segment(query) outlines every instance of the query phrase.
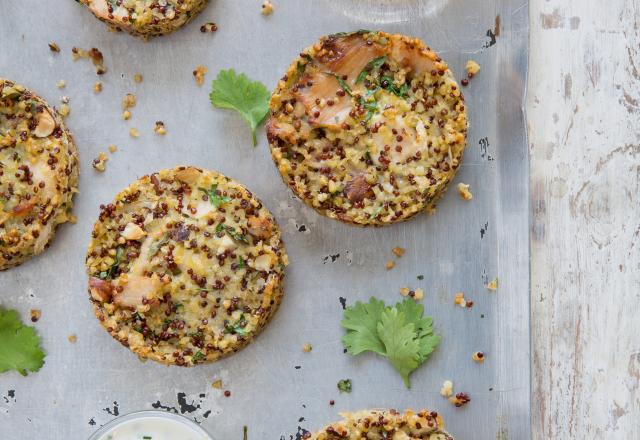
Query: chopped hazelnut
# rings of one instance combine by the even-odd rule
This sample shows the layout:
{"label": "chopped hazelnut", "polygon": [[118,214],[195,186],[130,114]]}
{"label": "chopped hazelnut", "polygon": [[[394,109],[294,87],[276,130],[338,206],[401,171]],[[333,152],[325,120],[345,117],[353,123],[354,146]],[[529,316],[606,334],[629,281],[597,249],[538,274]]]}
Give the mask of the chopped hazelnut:
{"label": "chopped hazelnut", "polygon": [[394,247],[392,250],[393,253],[399,258],[403,256],[406,251],[407,250],[401,247]]}
{"label": "chopped hazelnut", "polygon": [[395,266],[395,262],[391,260],[390,260],[386,262],[385,267],[388,270],[390,270],[394,268]]}
{"label": "chopped hazelnut", "polygon": [[103,86],[101,82],[96,82],[93,87],[94,93],[98,93],[102,92],[103,88]]}
{"label": "chopped hazelnut", "polygon": [[469,189],[469,184],[459,183],[457,187],[458,189],[459,194],[462,199],[467,201],[472,200],[473,196]]}

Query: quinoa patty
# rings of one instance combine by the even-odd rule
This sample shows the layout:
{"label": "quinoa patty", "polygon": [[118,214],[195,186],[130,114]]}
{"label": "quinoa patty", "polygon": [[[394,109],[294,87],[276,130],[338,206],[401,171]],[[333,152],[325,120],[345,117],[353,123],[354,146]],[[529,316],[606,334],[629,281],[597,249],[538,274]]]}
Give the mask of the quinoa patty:
{"label": "quinoa patty", "polygon": [[99,218],[94,227],[86,261],[91,301],[100,323],[112,336],[141,357],[167,364],[186,366],[217,360],[244,347],[259,333],[277,309],[283,294],[284,268],[288,262],[279,227],[270,212],[244,187],[237,182],[218,173],[191,167],[177,167],[142,177],[117,195],[113,203],[102,205]]}
{"label": "quinoa patty", "polygon": [[72,137],[57,112],[33,92],[11,81],[0,78],[0,270],[8,269],[43,251],[54,236],[57,226],[72,219],[71,210],[78,183],[78,153]]}
{"label": "quinoa patty", "polygon": [[276,87],[270,102],[271,116],[266,125],[272,156],[284,180],[307,204],[326,216],[359,225],[383,225],[408,219],[425,208],[432,208],[459,167],[466,141],[467,121],[463,96],[448,66],[419,39],[379,32],[359,31],[325,36],[314,45],[305,49],[294,61]]}
{"label": "quinoa patty", "polygon": [[444,431],[444,423],[442,419],[437,413],[427,410],[423,410],[417,413],[407,409],[404,414],[392,409],[390,410],[365,410],[354,413],[341,413],[343,420],[332,424],[311,435],[310,440],[360,440],[365,438],[372,440],[384,439],[411,440],[454,440],[452,436]]}
{"label": "quinoa patty", "polygon": [[118,31],[123,30],[133,35],[145,38],[169,34],[187,23],[203,10],[209,0],[79,0],[82,4],[86,5],[97,18],[106,23],[112,28]]}

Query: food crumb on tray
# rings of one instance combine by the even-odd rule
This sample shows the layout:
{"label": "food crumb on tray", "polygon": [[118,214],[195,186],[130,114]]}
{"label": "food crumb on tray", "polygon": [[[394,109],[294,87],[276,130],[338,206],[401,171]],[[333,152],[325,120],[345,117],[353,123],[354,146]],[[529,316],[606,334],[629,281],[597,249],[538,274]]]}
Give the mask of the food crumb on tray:
{"label": "food crumb on tray", "polygon": [[459,306],[463,308],[469,308],[473,307],[473,301],[465,299],[464,294],[463,292],[457,292],[455,296],[454,303]]}
{"label": "food crumb on tray", "polygon": [[117,146],[113,144],[110,144],[108,147],[109,152],[113,154],[114,153],[118,150]]}
{"label": "food crumb on tray", "polygon": [[95,83],[93,87],[94,93],[101,93],[103,89],[103,85],[101,81],[100,83],[99,81]]}
{"label": "food crumb on tray", "polygon": [[132,127],[131,129],[130,127],[129,133],[132,138],[138,138],[139,136],[139,132],[136,128]]}
{"label": "food crumb on tray", "polygon": [[305,343],[302,348],[303,352],[308,353],[312,351],[312,345],[309,343]]}
{"label": "food crumb on tray", "polygon": [[107,70],[104,64],[104,59],[103,55],[100,50],[96,48],[92,48],[88,51],[75,47],[73,47],[71,51],[73,60],[76,61],[81,58],[90,58],[96,69],[96,73],[99,75],[105,74]]}
{"label": "food crumb on tray", "polygon": [[60,52],[60,48],[57,43],[54,42],[50,42],[48,45],[49,49],[53,52],[55,53],[59,53]]}
{"label": "food crumb on tray", "polygon": [[161,121],[156,121],[154,129],[154,131],[157,135],[164,136],[166,133],[166,129],[164,123]]}
{"label": "food crumb on tray", "polygon": [[466,393],[460,392],[462,393],[457,393],[456,395],[449,398],[449,400],[453,405],[457,407],[461,407],[465,405],[471,401],[471,400],[468,394]]}
{"label": "food crumb on tray", "polygon": [[485,356],[483,352],[479,351],[475,352],[474,352],[472,356],[472,360],[478,363],[483,363],[485,359]]}
{"label": "food crumb on tray", "polygon": [[405,253],[406,251],[407,250],[401,247],[394,247],[392,250],[393,253],[399,258],[403,256]]}
{"label": "food crumb on tray", "polygon": [[445,380],[440,390],[440,394],[444,397],[449,397],[453,395],[453,384],[451,380]]}
{"label": "food crumb on tray", "polygon": [[472,60],[468,60],[465,67],[466,70],[469,78],[471,78],[477,74],[480,70],[480,66],[476,61]]}
{"label": "food crumb on tray", "polygon": [[193,75],[197,85],[200,86],[204,85],[205,76],[208,71],[208,68],[202,65],[198,65],[193,72]]}
{"label": "food crumb on tray", "polygon": [[261,13],[266,16],[271,14],[272,12],[273,14],[274,6],[269,0],[264,0],[261,7]]}
{"label": "food crumb on tray", "polygon": [[394,268],[396,263],[394,261],[390,260],[386,262],[385,267],[388,270],[390,270]]}
{"label": "food crumb on tray", "polygon": [[64,88],[66,85],[66,84],[65,80],[60,79],[56,84],[56,87],[60,89]]}
{"label": "food crumb on tray", "polygon": [[399,289],[401,295],[406,297],[407,296],[417,300],[422,300],[424,297],[424,293],[423,289],[420,288],[416,289],[410,289],[407,287],[403,287]]}
{"label": "food crumb on tray", "polygon": [[468,201],[472,200],[473,196],[469,189],[470,185],[462,183],[459,183],[457,187],[460,196],[463,200]]}
{"label": "food crumb on tray", "polygon": [[67,337],[69,338],[67,338],[70,343],[76,343],[77,341],[77,335],[73,334],[72,334]]}
{"label": "food crumb on tray", "polygon": [[200,31],[203,33],[208,33],[206,32],[212,33],[217,31],[218,29],[217,24],[213,22],[209,22],[204,24],[200,27]]}
{"label": "food crumb on tray", "polygon": [[498,287],[498,279],[497,277],[495,278],[486,285],[487,289],[491,291],[497,291]]}
{"label": "food crumb on tray", "polygon": [[215,389],[221,389],[222,387],[222,380],[220,379],[218,379],[212,383],[212,387]]}
{"label": "food crumb on tray", "polygon": [[40,309],[31,309],[30,312],[30,317],[31,321],[35,323],[36,322],[41,318],[42,313]]}
{"label": "food crumb on tray", "polygon": [[143,75],[138,73],[134,75],[134,82],[139,83],[141,83],[143,80]]}
{"label": "food crumb on tray", "polygon": [[93,160],[92,165],[94,169],[100,172],[104,172],[106,168],[106,162],[109,160],[107,156],[104,152],[100,152],[98,156],[98,157]]}

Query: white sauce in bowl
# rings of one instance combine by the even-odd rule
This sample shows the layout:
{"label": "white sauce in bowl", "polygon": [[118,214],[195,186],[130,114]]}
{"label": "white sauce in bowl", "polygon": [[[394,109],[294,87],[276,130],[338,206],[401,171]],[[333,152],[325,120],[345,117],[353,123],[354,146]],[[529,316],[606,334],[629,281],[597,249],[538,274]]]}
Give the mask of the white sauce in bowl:
{"label": "white sauce in bowl", "polygon": [[123,420],[112,427],[96,439],[99,440],[210,440],[210,437],[203,432],[200,428],[195,425],[190,427],[191,422],[178,416],[164,416],[146,415],[140,414],[139,417]]}

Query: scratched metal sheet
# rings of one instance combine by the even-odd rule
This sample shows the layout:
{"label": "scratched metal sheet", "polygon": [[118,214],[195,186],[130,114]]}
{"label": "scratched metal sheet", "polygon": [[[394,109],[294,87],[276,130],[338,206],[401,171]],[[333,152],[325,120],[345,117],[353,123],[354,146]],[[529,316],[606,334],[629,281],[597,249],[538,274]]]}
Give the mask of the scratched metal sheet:
{"label": "scratched metal sheet", "polygon": [[[173,35],[146,43],[123,34],[111,33],[75,1],[24,0],[0,5],[0,75],[32,88],[55,105],[63,94],[71,97],[69,122],[81,154],[80,194],[76,198],[77,224],[62,227],[48,252],[0,275],[0,304],[20,310],[25,317],[31,307],[43,310],[37,326],[48,354],[42,371],[24,378],[11,372],[0,377],[0,423],[3,439],[82,439],[118,414],[157,407],[179,412],[201,423],[217,440],[240,438],[243,424],[249,426],[249,439],[292,439],[338,418],[337,412],[375,407],[431,407],[443,414],[449,430],[460,439],[525,439],[530,437],[529,250],[529,175],[523,104],[528,52],[528,7],[524,0],[278,0],[272,17],[261,16],[259,0],[214,0],[193,24]],[[357,229],[321,217],[291,196],[272,163],[263,130],[255,150],[243,121],[232,113],[211,108],[208,99],[209,86],[197,87],[191,73],[198,63],[209,67],[208,83],[221,68],[233,67],[273,87],[295,55],[322,35],[357,28],[377,28],[421,37],[447,60],[458,78],[463,77],[465,60],[473,57],[483,68],[465,91],[471,124],[467,151],[455,182],[470,183],[475,198],[466,204],[451,189],[441,202],[435,215],[380,229]],[[141,362],[104,332],[93,317],[87,297],[83,262],[92,226],[100,206],[138,176],[178,164],[191,164],[220,171],[245,183],[274,212],[284,230],[291,264],[287,271],[286,297],[274,320],[254,343],[236,355],[215,364],[186,369]],[[439,349],[412,377],[413,387],[407,391],[389,363],[375,356],[342,354],[339,296],[349,304],[375,295],[394,303],[400,286],[422,287],[426,292],[424,303],[444,339]],[[71,61],[72,46],[101,49],[109,72],[98,78],[88,60]],[[456,391],[469,392],[472,402],[458,410],[438,394],[445,379],[454,381]],[[111,143],[119,147],[102,175],[91,169],[91,160]],[[120,101],[128,91],[139,98],[130,122],[121,121]],[[383,270],[394,246],[408,248],[393,271]],[[476,304],[469,310],[453,306],[453,296],[460,290]],[[344,377],[353,379],[353,393],[338,394],[335,383]],[[220,27],[215,34],[200,34],[199,24],[214,20]],[[500,280],[499,292],[491,294],[482,286],[496,275]],[[169,133],[163,138],[153,134],[154,121],[163,120]],[[210,384],[219,377],[232,395],[228,399]],[[473,362],[470,355],[480,349],[488,355],[483,366]],[[104,93],[95,95],[91,86],[99,79],[104,83]],[[63,53],[53,55],[46,43],[58,42]],[[501,16],[501,32],[494,37],[495,15]],[[129,138],[129,127],[139,128],[140,139]],[[301,352],[305,341],[313,345],[312,353]],[[143,84],[132,81],[135,73],[144,74]],[[68,85],[61,91],[54,85],[62,78]],[[76,345],[66,341],[71,333],[79,336]]]}

